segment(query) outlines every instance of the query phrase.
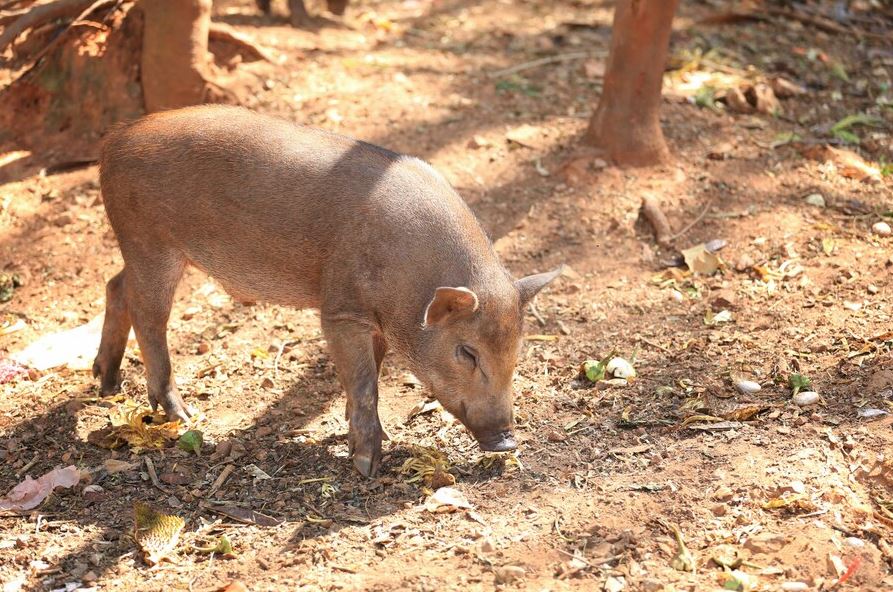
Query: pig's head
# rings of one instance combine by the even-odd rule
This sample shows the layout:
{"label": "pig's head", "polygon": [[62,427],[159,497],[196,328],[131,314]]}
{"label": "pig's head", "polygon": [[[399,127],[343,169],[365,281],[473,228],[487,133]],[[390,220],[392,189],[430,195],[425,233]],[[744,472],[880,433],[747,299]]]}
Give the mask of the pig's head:
{"label": "pig's head", "polygon": [[525,307],[538,292],[561,273],[557,270],[512,281],[507,279],[490,283],[477,292],[467,287],[437,287],[423,314],[423,340],[415,365],[423,371],[419,378],[426,382],[444,408],[461,420],[485,451],[505,451],[517,448],[513,432],[512,393],[512,378],[522,340],[522,321]]}

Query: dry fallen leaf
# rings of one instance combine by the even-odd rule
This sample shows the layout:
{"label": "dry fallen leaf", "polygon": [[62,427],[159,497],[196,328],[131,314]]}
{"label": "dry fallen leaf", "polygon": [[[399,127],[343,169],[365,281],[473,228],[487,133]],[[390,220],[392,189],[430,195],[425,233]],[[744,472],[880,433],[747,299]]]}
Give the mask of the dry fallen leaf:
{"label": "dry fallen leaf", "polygon": [[821,162],[832,163],[840,174],[845,177],[862,181],[878,181],[881,177],[880,167],[866,161],[858,154],[851,150],[824,145],[810,146],[802,152],[805,157]]}
{"label": "dry fallen leaf", "polygon": [[681,251],[686,264],[694,274],[710,275],[714,273],[721,267],[722,263],[721,259],[715,254],[707,250],[705,243]]}
{"label": "dry fallen leaf", "polygon": [[450,487],[441,487],[434,492],[425,502],[425,509],[430,512],[435,513],[444,513],[453,512],[462,509],[470,509],[473,507],[462,492]]}

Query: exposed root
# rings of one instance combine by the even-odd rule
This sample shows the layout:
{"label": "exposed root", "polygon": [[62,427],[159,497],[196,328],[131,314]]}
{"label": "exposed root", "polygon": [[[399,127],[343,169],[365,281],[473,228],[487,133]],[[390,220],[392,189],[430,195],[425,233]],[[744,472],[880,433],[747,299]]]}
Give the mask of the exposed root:
{"label": "exposed root", "polygon": [[223,23],[211,23],[209,31],[209,40],[227,43],[243,50],[253,57],[269,62],[273,62],[272,56],[266,50],[255,44],[252,40]]}
{"label": "exposed root", "polygon": [[673,237],[672,230],[666,217],[661,209],[657,199],[654,195],[647,195],[643,196],[641,210],[642,214],[652,227],[658,244],[662,246],[668,246]]}
{"label": "exposed root", "polygon": [[26,30],[37,27],[50,21],[80,13],[92,5],[95,0],[57,0],[53,2],[35,6],[8,24],[0,37],[0,52],[14,42],[17,37]]}

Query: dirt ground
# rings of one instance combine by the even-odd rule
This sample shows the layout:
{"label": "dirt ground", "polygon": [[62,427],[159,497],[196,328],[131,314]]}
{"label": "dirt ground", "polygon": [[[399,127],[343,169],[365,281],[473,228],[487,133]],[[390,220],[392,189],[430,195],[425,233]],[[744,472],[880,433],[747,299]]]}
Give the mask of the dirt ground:
{"label": "dirt ground", "polygon": [[[0,495],[28,476],[73,464],[86,474],[78,486],[56,491],[38,510],[0,517],[1,590],[216,590],[238,579],[250,590],[706,590],[723,588],[736,565],[732,590],[893,590],[893,415],[893,407],[892,238],[871,228],[893,215],[893,178],[876,172],[868,180],[810,150],[829,141],[880,166],[893,161],[893,43],[893,19],[861,15],[841,33],[786,19],[698,22],[733,7],[727,2],[683,2],[671,45],[675,69],[667,73],[663,118],[675,162],[653,170],[628,170],[580,164],[576,150],[599,91],[610,34],[611,4],[600,0],[533,1],[383,0],[354,2],[345,21],[328,21],[312,32],[292,29],[282,14],[259,16],[249,1],[215,2],[215,19],[232,25],[270,51],[275,61],[242,64],[229,82],[253,109],[348,134],[426,159],[446,175],[477,212],[508,268],[518,276],[567,264],[565,276],[540,295],[526,322],[527,336],[516,379],[517,456],[482,455],[463,427],[436,409],[408,417],[427,396],[395,357],[385,360],[380,412],[390,439],[380,477],[369,481],[356,475],[347,456],[344,400],[320,335],[317,313],[233,302],[213,281],[191,270],[178,291],[169,336],[180,391],[201,411],[205,445],[200,456],[172,447],[152,451],[106,450],[87,441],[126,400],[146,404],[143,369],[135,345],[124,359],[124,399],[100,400],[89,372],[65,367],[18,376],[0,386]],[[0,356],[15,353],[47,334],[81,326],[103,312],[104,284],[122,264],[102,207],[96,167],[55,174],[41,173],[39,158],[19,167],[8,146],[0,155],[0,265],[23,282],[0,308]],[[187,520],[177,556],[156,567],[147,567],[132,538],[136,500]],[[711,89],[767,80],[777,74],[804,86],[803,94],[781,99],[779,114],[741,113],[715,103]],[[427,486],[400,468],[422,465],[429,449],[437,450],[473,509],[444,514],[426,511]],[[580,364],[614,352],[634,362],[637,379],[594,384],[579,375]],[[688,229],[667,248],[658,247],[638,208],[645,193],[657,195],[675,230]],[[714,275],[690,275],[676,250],[722,239],[722,268]],[[793,372],[809,377],[820,402],[799,408],[786,381]],[[246,524],[220,512],[225,508],[251,509],[273,519],[273,525]],[[197,551],[224,533],[236,549],[232,558]],[[684,569],[670,525],[677,525],[697,567]],[[497,71],[549,56],[561,59],[512,74]],[[742,395],[732,385],[743,378],[761,383],[761,391]],[[831,126],[856,113],[874,117],[870,125]],[[153,486],[146,459],[162,479]]]}

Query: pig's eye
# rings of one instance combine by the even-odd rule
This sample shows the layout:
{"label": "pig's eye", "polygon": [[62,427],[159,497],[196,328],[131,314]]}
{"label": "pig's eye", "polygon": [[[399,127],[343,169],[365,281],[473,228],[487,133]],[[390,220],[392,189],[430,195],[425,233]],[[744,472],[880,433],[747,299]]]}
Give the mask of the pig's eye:
{"label": "pig's eye", "polygon": [[457,349],[457,358],[473,367],[477,367],[478,363],[478,354],[474,349],[466,345],[460,345]]}

